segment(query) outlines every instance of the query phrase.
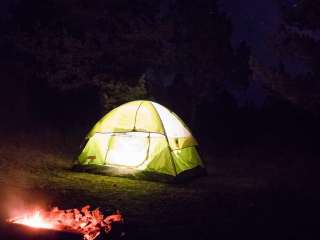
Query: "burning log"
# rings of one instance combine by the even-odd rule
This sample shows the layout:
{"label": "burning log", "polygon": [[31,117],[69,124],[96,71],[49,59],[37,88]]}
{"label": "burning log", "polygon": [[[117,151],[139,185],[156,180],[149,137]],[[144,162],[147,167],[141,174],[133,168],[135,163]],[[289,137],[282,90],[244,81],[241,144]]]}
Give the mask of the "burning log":
{"label": "burning log", "polygon": [[69,240],[83,240],[83,234],[75,232],[71,232],[53,229],[37,228],[31,227],[27,225],[18,224],[10,223],[9,222],[2,227],[4,227],[1,232],[1,239],[14,240]]}
{"label": "burning log", "polygon": [[[30,228],[34,230],[33,232],[41,232],[41,230],[55,231],[78,235],[82,235],[83,240],[92,240],[97,239],[99,235],[111,236],[113,225],[123,224],[123,218],[119,211],[112,215],[106,216],[98,209],[90,211],[90,206],[88,205],[79,210],[75,209],[61,210],[56,207],[49,211],[42,211],[38,210],[31,213],[32,214],[27,214],[6,220],[12,225],[21,227],[22,226]],[[125,233],[119,232],[117,237],[121,237]]]}

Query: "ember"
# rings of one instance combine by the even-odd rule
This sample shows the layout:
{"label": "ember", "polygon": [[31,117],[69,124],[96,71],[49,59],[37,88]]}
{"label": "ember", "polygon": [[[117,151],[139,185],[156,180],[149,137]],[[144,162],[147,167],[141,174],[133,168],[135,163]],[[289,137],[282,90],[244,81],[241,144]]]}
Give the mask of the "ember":
{"label": "ember", "polygon": [[92,240],[97,238],[101,233],[106,234],[111,232],[113,223],[123,223],[123,218],[119,211],[115,214],[107,216],[104,216],[102,212],[98,209],[90,211],[90,206],[88,205],[79,210],[75,209],[61,210],[56,207],[49,211],[43,211],[37,210],[30,214],[25,214],[21,216],[13,218],[8,220],[8,222],[16,224],[20,224],[35,228],[52,229],[62,231],[67,231],[81,233],[84,240]]}

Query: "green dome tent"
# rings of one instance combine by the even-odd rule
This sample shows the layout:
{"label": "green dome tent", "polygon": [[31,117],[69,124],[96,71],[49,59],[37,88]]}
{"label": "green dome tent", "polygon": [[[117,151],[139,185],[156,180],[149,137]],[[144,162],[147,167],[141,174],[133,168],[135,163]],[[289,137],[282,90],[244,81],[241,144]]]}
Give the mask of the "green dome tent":
{"label": "green dome tent", "polygon": [[129,174],[140,172],[149,173],[174,177],[185,174],[188,170],[203,169],[203,164],[196,149],[197,143],[190,131],[179,117],[161,105],[154,102],[141,100],[127,103],[116,108],[107,114],[99,121],[96,124],[86,137],[86,143],[78,159],[77,168],[86,171],[92,169],[109,174],[115,172]]}

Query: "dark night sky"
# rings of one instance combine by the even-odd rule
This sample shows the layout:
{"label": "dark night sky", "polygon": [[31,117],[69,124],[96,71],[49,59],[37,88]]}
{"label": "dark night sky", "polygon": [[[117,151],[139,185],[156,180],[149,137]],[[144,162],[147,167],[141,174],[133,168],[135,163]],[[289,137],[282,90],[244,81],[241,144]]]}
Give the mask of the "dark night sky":
{"label": "dark night sky", "polygon": [[243,40],[247,42],[252,48],[253,54],[269,63],[269,62],[275,60],[271,52],[266,46],[268,38],[271,34],[275,33],[280,22],[280,15],[279,10],[277,5],[274,1],[270,0],[263,0],[259,1],[253,0],[244,0],[240,1],[234,0],[225,0],[221,2],[221,6],[225,12],[229,15],[232,21],[234,29],[233,30],[233,44],[236,45]]}
{"label": "dark night sky", "polygon": [[[279,2],[289,6],[295,7],[299,4],[299,0],[262,0],[258,1],[252,0],[244,0],[240,1],[234,0],[225,0],[221,2],[221,7],[227,14],[231,18],[233,26],[233,35],[232,42],[235,47],[242,41],[246,41],[252,49],[252,53],[261,63],[273,65],[278,63],[278,58],[274,55],[270,45],[270,42],[274,34],[276,34],[281,21]],[[286,58],[285,63],[289,69],[288,70],[293,73],[296,72],[305,72],[305,66],[302,66],[301,63],[290,62]]]}
{"label": "dark night sky", "polygon": [[[252,54],[262,62],[266,64],[272,64],[276,63],[276,58],[268,48],[268,38],[274,33],[275,33],[280,22],[280,13],[277,4],[271,0],[263,0],[259,1],[253,0],[244,0],[240,1],[234,0],[223,0],[220,5],[221,7],[231,19],[233,26],[233,31],[232,42],[235,48],[242,41],[246,41],[252,49]],[[251,82],[249,88],[242,92],[237,89],[232,91],[237,100],[240,105],[250,101],[252,104],[259,106],[263,104],[265,100],[265,95],[261,86],[255,82]]]}
{"label": "dark night sky", "polygon": [[[221,8],[231,19],[233,26],[233,31],[232,42],[234,47],[237,47],[241,41],[246,41],[251,48],[253,56],[258,59],[259,62],[269,65],[276,65],[279,61],[270,48],[270,40],[275,33],[276,33],[281,22],[280,9],[277,0],[262,0],[258,1],[254,0],[244,0],[240,1],[236,0],[225,0],[220,3]],[[265,96],[264,91],[260,85],[255,82],[252,82],[247,90],[243,92],[238,90],[232,91],[240,104],[247,102],[251,102],[255,105],[259,106],[263,104],[265,100]],[[298,4],[299,0],[282,0],[282,3],[290,5],[294,7]],[[294,71],[303,71],[303,69],[299,70],[297,64],[285,62],[289,65],[289,70],[294,68]]]}

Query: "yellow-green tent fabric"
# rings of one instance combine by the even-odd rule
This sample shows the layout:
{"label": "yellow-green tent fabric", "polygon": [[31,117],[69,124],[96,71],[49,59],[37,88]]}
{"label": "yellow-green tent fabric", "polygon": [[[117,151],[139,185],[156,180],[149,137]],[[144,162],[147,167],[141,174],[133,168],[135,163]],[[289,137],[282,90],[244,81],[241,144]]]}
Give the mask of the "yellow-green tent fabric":
{"label": "yellow-green tent fabric", "polygon": [[196,148],[197,144],[189,129],[177,115],[161,105],[151,101],[138,100],[124,104],[116,108],[107,114],[99,121],[96,124],[86,137],[86,143],[78,159],[78,165],[82,166],[91,165],[135,170],[175,176],[183,172],[199,167],[204,167]]}

